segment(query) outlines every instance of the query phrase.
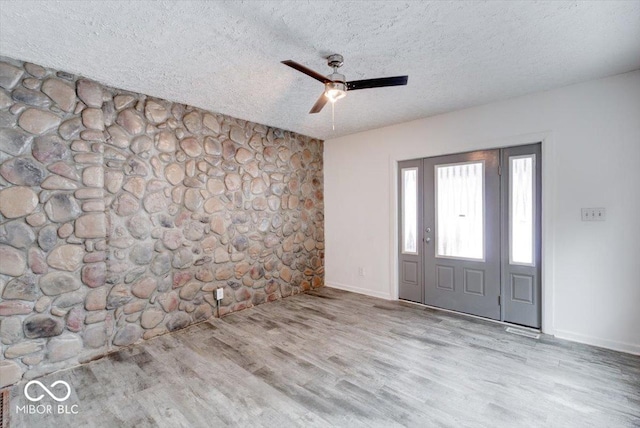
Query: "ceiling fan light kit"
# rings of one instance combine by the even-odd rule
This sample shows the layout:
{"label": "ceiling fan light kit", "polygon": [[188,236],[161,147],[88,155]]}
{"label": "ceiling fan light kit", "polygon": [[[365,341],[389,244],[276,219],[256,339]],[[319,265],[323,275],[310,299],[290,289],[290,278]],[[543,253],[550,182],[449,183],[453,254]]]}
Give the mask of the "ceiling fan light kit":
{"label": "ceiling fan light kit", "polygon": [[408,76],[400,76],[352,81],[348,82],[343,74],[338,73],[338,69],[343,65],[344,59],[342,55],[338,54],[332,54],[327,59],[327,63],[329,67],[333,68],[333,73],[325,77],[319,73],[291,60],[282,61],[282,63],[299,71],[321,82],[325,85],[325,89],[309,112],[311,114],[317,113],[321,111],[327,101],[334,103],[338,100],[345,97],[348,91],[381,87],[406,85],[408,81]]}

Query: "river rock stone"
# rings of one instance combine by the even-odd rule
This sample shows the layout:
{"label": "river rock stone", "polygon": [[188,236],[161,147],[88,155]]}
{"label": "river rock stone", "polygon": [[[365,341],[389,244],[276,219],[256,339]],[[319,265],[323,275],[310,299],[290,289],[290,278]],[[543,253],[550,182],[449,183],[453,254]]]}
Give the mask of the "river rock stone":
{"label": "river rock stone", "polygon": [[249,161],[253,159],[253,153],[252,153],[248,150],[244,148],[239,148],[236,153],[235,158],[237,162],[241,164],[245,164],[249,162]]}
{"label": "river rock stone", "polygon": [[0,167],[0,175],[10,182],[20,186],[27,186],[31,187],[38,186],[43,182],[46,176],[46,172],[40,164],[28,158],[12,158],[4,162]]}
{"label": "river rock stone", "polygon": [[44,227],[39,231],[38,238],[38,243],[41,248],[45,251],[49,251],[53,249],[57,244],[58,238],[57,228],[53,225],[49,225]]}
{"label": "river rock stone", "polygon": [[62,333],[64,326],[61,320],[47,315],[34,315],[24,320],[24,333],[27,338],[32,339],[57,336]]}
{"label": "river rock stone", "polygon": [[28,132],[39,135],[58,127],[61,121],[61,118],[50,112],[33,108],[29,108],[21,114],[18,121],[18,125],[23,129]]}
{"label": "river rock stone", "polygon": [[191,319],[189,315],[184,312],[177,312],[171,315],[165,325],[169,331],[173,331],[181,329],[187,327],[191,323]]}
{"label": "river rock stone", "polygon": [[67,140],[71,140],[78,137],[83,128],[82,121],[80,117],[76,117],[65,121],[59,126],[58,131],[61,137]]}
{"label": "river rock stone", "polygon": [[2,293],[2,299],[12,300],[35,301],[38,296],[38,291],[36,283],[36,277],[33,275],[24,275],[8,282]]}
{"label": "river rock stone", "polygon": [[56,193],[46,202],[44,208],[49,220],[58,223],[63,223],[77,218],[82,212],[79,205],[74,197],[68,193]]}
{"label": "river rock stone", "polygon": [[226,175],[224,180],[228,190],[231,191],[235,191],[240,189],[242,182],[242,180],[239,174],[234,173],[230,173]]}
{"label": "river rock stone", "polygon": [[194,111],[184,115],[183,122],[186,128],[192,133],[198,133],[202,128],[202,117],[198,112]]}
{"label": "river rock stone", "polygon": [[106,129],[110,137],[107,142],[119,148],[125,148],[129,147],[130,141],[130,135],[121,127],[117,125],[113,124]]}
{"label": "river rock stone", "polygon": [[67,144],[60,138],[54,135],[44,135],[35,139],[33,144],[32,151],[33,156],[39,161],[46,165],[63,160],[70,159],[70,151]]}
{"label": "river rock stone", "polygon": [[47,258],[48,265],[53,268],[65,271],[74,271],[79,268],[83,260],[85,252],[83,247],[79,245],[72,245],[68,244],[57,247],[52,250]]}
{"label": "river rock stone", "polygon": [[23,337],[22,322],[19,316],[8,317],[3,318],[0,322],[0,338],[3,344],[12,344],[20,341]]}
{"label": "river rock stone", "polygon": [[99,287],[105,284],[106,280],[106,264],[102,262],[94,263],[85,264],[82,268],[81,275],[81,279],[83,283],[92,288]]}
{"label": "river rock stone", "polygon": [[27,249],[35,240],[35,235],[31,227],[21,221],[17,220],[5,224],[4,226],[0,227],[0,243],[5,243],[19,249]]}
{"label": "river rock stone", "polygon": [[166,153],[171,153],[175,152],[177,144],[177,139],[173,133],[169,131],[163,131],[155,135],[155,144],[158,151]]}
{"label": "river rock stone", "polygon": [[155,192],[157,193],[152,193],[146,196],[143,201],[143,205],[146,211],[151,214],[161,212],[165,210],[167,206],[167,202],[165,196],[159,192]]}
{"label": "river rock stone", "polygon": [[137,297],[142,299],[146,299],[150,297],[152,293],[156,290],[157,286],[157,280],[152,277],[146,277],[134,283],[131,289],[133,295]]}
{"label": "river rock stone", "polygon": [[126,224],[127,225],[127,229],[131,235],[133,237],[137,239],[145,239],[149,236],[151,228],[151,223],[145,216],[139,215],[138,216],[134,216],[129,219]]}
{"label": "river rock stone", "polygon": [[188,156],[193,157],[197,157],[201,155],[203,150],[201,143],[197,139],[192,137],[188,137],[180,141],[180,146]]}
{"label": "river rock stone", "polygon": [[45,294],[49,296],[53,296],[74,291],[80,288],[80,283],[75,276],[64,272],[51,272],[41,277],[39,281],[40,290]]}
{"label": "river rock stone", "polygon": [[215,133],[218,134],[220,133],[220,125],[218,121],[213,115],[206,113],[203,116],[202,122],[204,126],[208,128]]}
{"label": "river rock stone", "polygon": [[23,65],[26,71],[33,76],[38,78],[42,78],[46,76],[47,72],[46,69],[38,65],[30,63],[24,63]]}
{"label": "river rock stone", "polygon": [[201,284],[198,282],[190,282],[181,288],[179,293],[179,297],[184,300],[193,300],[201,289]]}
{"label": "river rock stone", "polygon": [[116,123],[126,130],[129,134],[134,135],[139,135],[145,130],[144,121],[140,115],[133,109],[126,109],[119,113],[116,120]]}
{"label": "river rock stone", "polygon": [[106,236],[105,214],[99,213],[97,214],[87,214],[80,217],[75,221],[75,235],[79,238],[101,238]]}
{"label": "river rock stone", "polygon": [[145,116],[151,123],[158,124],[164,122],[168,116],[168,112],[166,108],[161,104],[157,102],[151,100],[146,102],[145,109]]}
{"label": "river rock stone", "polygon": [[193,260],[193,254],[190,248],[182,247],[175,251],[173,255],[172,266],[177,269],[183,269],[188,267],[192,264]]}
{"label": "river rock stone", "polygon": [[153,248],[149,245],[137,244],[131,249],[130,254],[130,259],[134,264],[141,265],[147,265],[151,262],[153,255]]}
{"label": "river rock stone", "polygon": [[168,252],[163,252],[156,255],[150,265],[151,271],[155,274],[159,276],[163,275],[167,273],[171,270],[171,254]]}
{"label": "river rock stone", "polygon": [[113,344],[117,346],[126,346],[130,345],[134,343],[141,338],[142,334],[142,330],[140,326],[133,324],[126,324],[123,328],[118,331],[114,339]]}
{"label": "river rock stone", "polygon": [[190,188],[186,190],[184,198],[184,203],[186,208],[194,212],[198,211],[202,205],[204,201],[199,189]]}
{"label": "river rock stone", "polygon": [[113,206],[117,214],[121,216],[128,216],[133,214],[137,212],[139,208],[139,202],[135,197],[127,193],[123,193],[118,196],[114,202]]}
{"label": "river rock stone", "polygon": [[103,102],[103,93],[101,85],[96,82],[91,81],[82,79],[77,82],[77,93],[79,98],[89,107],[100,108]]}
{"label": "river rock stone", "polygon": [[105,186],[108,191],[113,194],[117,193],[120,189],[122,185],[124,178],[124,174],[118,171],[106,171],[104,175]]}
{"label": "river rock stone", "polygon": [[1,88],[0,91],[0,110],[12,106],[14,103],[9,94],[3,90]]}
{"label": "river rock stone", "polygon": [[66,360],[78,356],[78,355],[82,349],[82,341],[80,337],[72,334],[68,334],[51,339],[48,344],[48,352],[47,357],[50,362],[54,362]]}
{"label": "river rock stone", "polygon": [[76,104],[75,92],[73,88],[61,80],[53,78],[51,78],[44,81],[41,90],[53,100],[63,111],[72,112]]}
{"label": "river rock stone", "polygon": [[18,186],[2,189],[0,192],[0,213],[7,218],[18,218],[32,213],[38,205],[38,198],[36,193],[28,187]]}
{"label": "river rock stone", "polygon": [[116,109],[119,110],[130,107],[136,102],[136,98],[134,96],[126,94],[120,94],[122,95],[117,95],[114,99],[114,104]]}
{"label": "river rock stone", "polygon": [[[18,382],[22,379],[22,370],[18,364],[12,361],[4,360],[0,360],[0,388],[3,388],[7,386],[12,385]],[[2,65],[6,65],[4,63],[0,63],[0,85],[7,83],[2,80],[7,80],[2,75]]]}
{"label": "river rock stone", "polygon": [[104,185],[104,171],[102,167],[98,166],[92,166],[84,169],[82,173],[82,180],[84,185],[90,187],[95,187],[102,188]]}
{"label": "river rock stone", "polygon": [[105,122],[102,110],[95,108],[88,108],[82,111],[82,119],[83,125],[87,128],[101,131],[105,129],[104,122]]}
{"label": "river rock stone", "polygon": [[19,129],[5,128],[0,128],[0,150],[10,155],[17,156],[23,152],[30,142],[32,138],[32,136],[25,132]]}
{"label": "river rock stone", "polygon": [[165,168],[165,176],[167,180],[173,185],[177,185],[177,184],[181,183],[185,176],[184,169],[181,165],[176,163],[172,163]]}
{"label": "river rock stone", "polygon": [[16,85],[23,74],[23,71],[19,68],[4,62],[0,62],[0,87],[7,89],[11,89]]}
{"label": "river rock stone", "polygon": [[164,318],[165,313],[161,310],[156,308],[152,308],[147,310],[142,313],[140,321],[142,327],[146,329],[150,329],[154,328],[161,323]]}
{"label": "river rock stone", "polygon": [[52,190],[74,190],[78,188],[78,186],[75,182],[60,176],[53,175],[47,177],[40,185],[43,189]]}
{"label": "river rock stone", "polygon": [[66,328],[70,331],[74,332],[78,332],[82,330],[84,323],[85,315],[84,310],[78,307],[71,308],[66,317]]}
{"label": "river rock stone", "polygon": [[87,328],[84,333],[84,344],[90,348],[98,348],[103,346],[107,343],[106,331],[103,325],[96,325]]}
{"label": "river rock stone", "polygon": [[5,245],[0,245],[0,274],[16,277],[16,276],[20,276],[26,271],[26,259],[24,253],[12,247]]}
{"label": "river rock stone", "polygon": [[220,156],[222,153],[222,146],[220,142],[215,139],[211,137],[206,137],[204,141],[204,149],[206,154],[214,156]]}
{"label": "river rock stone", "polygon": [[172,292],[158,296],[158,301],[165,312],[170,313],[174,311],[178,308],[179,302],[179,298],[177,292],[173,291]]}
{"label": "river rock stone", "polygon": [[12,97],[15,101],[36,107],[43,108],[48,108],[51,104],[51,100],[46,96],[39,91],[22,88],[16,88],[12,93]]}

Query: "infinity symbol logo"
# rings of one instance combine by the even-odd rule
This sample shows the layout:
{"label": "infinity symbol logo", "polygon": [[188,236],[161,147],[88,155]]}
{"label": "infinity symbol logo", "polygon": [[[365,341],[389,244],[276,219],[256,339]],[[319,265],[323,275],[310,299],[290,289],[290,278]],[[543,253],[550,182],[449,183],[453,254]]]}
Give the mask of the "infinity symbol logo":
{"label": "infinity symbol logo", "polygon": [[25,385],[24,392],[25,397],[29,400],[34,402],[42,400],[44,393],[34,398],[28,393],[28,389],[32,384],[36,384],[40,386],[51,398],[59,402],[67,400],[71,394],[71,389],[68,383],[61,380],[57,381],[50,385],[51,389],[60,384],[64,385],[67,389],[66,395],[60,399],[48,389],[45,385],[40,382],[36,380],[32,380]]}

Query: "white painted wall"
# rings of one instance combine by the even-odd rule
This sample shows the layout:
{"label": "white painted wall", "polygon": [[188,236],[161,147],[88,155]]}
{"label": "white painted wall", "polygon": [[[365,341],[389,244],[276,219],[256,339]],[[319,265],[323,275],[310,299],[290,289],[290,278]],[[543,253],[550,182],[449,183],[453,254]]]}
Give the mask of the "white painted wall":
{"label": "white painted wall", "polygon": [[[560,337],[640,354],[640,71],[602,79],[329,140],[325,141],[325,199],[326,285],[389,299],[397,299],[396,234],[396,162],[401,160],[543,141],[543,331]],[[606,222],[581,222],[580,207],[606,207]],[[358,276],[359,266],[365,267],[365,277]]]}

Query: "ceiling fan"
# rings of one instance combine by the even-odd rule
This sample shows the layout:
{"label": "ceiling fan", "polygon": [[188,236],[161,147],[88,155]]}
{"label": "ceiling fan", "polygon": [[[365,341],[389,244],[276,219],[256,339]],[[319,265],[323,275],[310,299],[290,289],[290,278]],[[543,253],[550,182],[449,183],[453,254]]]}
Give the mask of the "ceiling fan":
{"label": "ceiling fan", "polygon": [[333,103],[345,96],[347,91],[371,88],[406,85],[408,80],[408,76],[400,76],[349,81],[346,81],[344,74],[338,73],[338,69],[343,65],[343,56],[339,54],[334,54],[327,58],[329,67],[333,68],[333,73],[325,77],[319,73],[291,60],[282,61],[282,63],[299,71],[321,82],[325,85],[325,90],[313,106],[309,113],[311,114],[320,112],[324,106],[329,101]]}

